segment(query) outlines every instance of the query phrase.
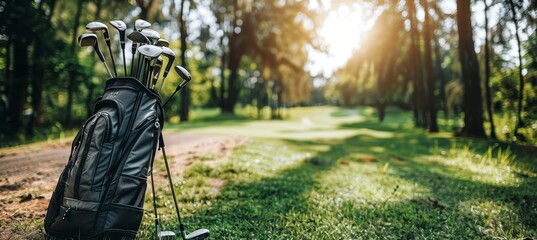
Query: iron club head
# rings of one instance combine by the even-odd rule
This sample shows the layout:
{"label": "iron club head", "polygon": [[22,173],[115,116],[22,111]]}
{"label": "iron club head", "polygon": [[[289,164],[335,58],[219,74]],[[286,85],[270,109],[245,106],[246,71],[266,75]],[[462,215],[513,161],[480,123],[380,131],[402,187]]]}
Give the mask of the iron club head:
{"label": "iron club head", "polygon": [[201,240],[206,239],[209,235],[209,230],[205,229],[200,229],[196,230],[187,235],[186,234],[185,240]]}
{"label": "iron club head", "polygon": [[128,39],[129,39],[135,43],[146,44],[150,44],[151,42],[145,35],[139,32],[135,31],[133,32],[132,32],[128,35]]}
{"label": "iron club head", "polygon": [[85,34],[81,34],[78,38],[78,42],[80,47],[85,47],[92,46],[94,50],[98,56],[100,60],[104,65],[110,76],[111,77],[113,77],[110,70],[107,65],[104,57],[102,53],[99,48],[98,43],[97,37],[95,34],[91,33],[83,33]]}

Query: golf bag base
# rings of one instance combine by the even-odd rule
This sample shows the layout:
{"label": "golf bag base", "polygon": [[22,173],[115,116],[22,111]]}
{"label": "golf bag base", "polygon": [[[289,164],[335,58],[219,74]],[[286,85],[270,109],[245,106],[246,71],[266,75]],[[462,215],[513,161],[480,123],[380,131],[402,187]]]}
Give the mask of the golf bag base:
{"label": "golf bag base", "polygon": [[72,143],[71,152],[67,164],[61,174],[50,201],[44,223],[45,230],[51,239],[134,239],[142,221],[144,199],[150,166],[154,158],[163,121],[163,112],[158,94],[153,90],[148,89],[135,78],[112,78],[107,81],[103,96],[96,101],[93,115],[84,124]]}

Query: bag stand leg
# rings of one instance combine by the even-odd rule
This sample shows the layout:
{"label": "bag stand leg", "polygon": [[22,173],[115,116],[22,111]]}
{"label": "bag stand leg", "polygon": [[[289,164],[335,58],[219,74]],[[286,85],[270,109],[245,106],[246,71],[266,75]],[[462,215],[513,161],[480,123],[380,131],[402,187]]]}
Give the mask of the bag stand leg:
{"label": "bag stand leg", "polygon": [[160,146],[162,150],[165,165],[168,179],[174,203],[177,216],[178,217],[179,225],[182,237],[184,240],[188,239],[186,237],[185,228],[182,222],[177,202],[176,197],[174,190],[174,187],[169,168],[169,166],[165,150],[165,147],[163,139],[162,134],[160,134],[160,141],[161,145]]}
{"label": "bag stand leg", "polygon": [[163,156],[169,183],[174,203],[177,216],[180,226],[181,235],[183,240],[201,240],[206,239],[209,235],[209,230],[205,229],[198,229],[194,231],[187,235],[185,229],[185,227],[182,222],[179,209],[178,206],[171,175],[167,158],[162,134],[161,132],[159,138],[160,144],[159,146],[162,150]]}

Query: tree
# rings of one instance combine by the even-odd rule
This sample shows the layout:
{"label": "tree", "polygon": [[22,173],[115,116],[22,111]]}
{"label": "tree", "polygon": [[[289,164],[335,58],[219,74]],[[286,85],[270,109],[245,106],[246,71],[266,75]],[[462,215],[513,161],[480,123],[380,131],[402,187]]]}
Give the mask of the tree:
{"label": "tree", "polygon": [[[188,68],[186,57],[187,43],[187,29],[186,22],[184,14],[184,10],[185,0],[181,0],[180,13],[178,18],[180,25],[180,29],[181,51],[181,65],[186,68]],[[182,122],[188,121],[189,117],[189,113],[191,97],[190,88],[187,84],[182,90],[181,98],[180,119],[181,123]]]}
{"label": "tree", "polygon": [[494,120],[492,108],[492,101],[490,85],[490,76],[491,72],[490,67],[490,49],[489,42],[490,44],[489,35],[489,24],[488,19],[489,21],[488,15],[489,3],[488,5],[487,0],[483,0],[485,7],[484,15],[485,23],[485,47],[484,45],[485,51],[485,84],[486,104],[488,116],[490,124],[490,136],[492,139],[496,139],[496,136]]}
{"label": "tree", "polygon": [[512,20],[514,24],[515,28],[515,35],[517,44],[518,64],[519,89],[518,94],[518,101],[517,112],[516,117],[517,115],[517,121],[514,130],[514,136],[521,137],[518,131],[519,128],[524,126],[524,122],[522,118],[523,105],[524,95],[524,83],[523,68],[522,61],[521,46],[521,42],[519,34],[519,21],[517,17],[517,13],[515,4],[512,0],[508,0],[508,3],[511,14]]}
{"label": "tree", "polygon": [[410,77],[412,81],[413,91],[413,98],[414,114],[415,122],[416,126],[421,127],[426,127],[426,119],[424,109],[425,100],[425,96],[423,86],[424,86],[422,64],[422,56],[420,52],[419,45],[419,33],[416,16],[416,9],[415,0],[406,0],[405,2],[408,13],[408,19],[410,23],[410,41],[409,60],[408,64],[411,65],[411,70]]}
{"label": "tree", "polygon": [[29,80],[29,47],[34,37],[32,31],[29,31],[34,24],[33,14],[26,14],[35,12],[31,0],[23,0],[21,1],[9,1],[5,7],[8,8],[3,10],[1,18],[5,20],[2,24],[5,24],[8,40],[7,45],[13,50],[12,55],[7,55],[13,57],[13,70],[10,76],[8,96],[9,100],[8,111],[8,120],[10,127],[11,134],[17,133],[21,128],[23,124],[23,113],[25,106]]}
{"label": "tree", "polygon": [[[244,56],[248,56],[274,71],[282,65],[286,65],[295,70],[303,71],[303,54],[305,45],[312,44],[315,35],[313,33],[315,28],[306,28],[303,23],[307,21],[315,25],[315,21],[306,1],[295,0],[282,2],[266,1],[258,1],[221,0],[213,2],[211,8],[221,31],[226,35],[222,42],[227,39],[227,50],[221,51],[226,54],[225,60],[227,71],[222,71],[222,75],[228,73],[225,83],[220,85],[226,90],[220,94],[222,113],[233,114],[235,105],[240,95],[241,86],[240,81],[239,68]],[[278,82],[277,87],[281,79],[275,78]],[[293,54],[301,54],[288,58]],[[283,94],[279,90],[277,94]]]}
{"label": "tree", "polygon": [[475,137],[485,137],[485,134],[483,126],[483,111],[480,79],[479,66],[474,48],[474,42],[472,33],[470,1],[462,0],[457,0],[457,24],[459,39],[459,55],[461,67],[461,78],[464,90],[463,97],[464,126],[461,133],[462,134]]}
{"label": "tree", "polygon": [[431,24],[431,19],[429,11],[429,4],[428,0],[423,0],[422,3],[424,10],[425,14],[423,31],[424,39],[424,61],[426,77],[426,83],[427,90],[426,97],[427,101],[426,106],[428,114],[427,123],[429,128],[429,132],[438,132],[437,118],[436,99],[435,92],[436,88],[435,77],[435,73],[433,68],[432,49],[431,45],[433,32]]}
{"label": "tree", "polygon": [[53,33],[51,23],[52,15],[53,17],[56,3],[56,0],[51,0],[47,1],[42,1],[38,4],[36,17],[38,20],[34,26],[34,32],[39,32],[35,36],[33,47],[33,71],[31,84],[32,90],[32,113],[26,127],[26,135],[31,138],[34,136],[34,130],[40,119],[42,111],[42,95],[45,79],[45,71],[48,60],[48,56],[50,56],[52,47],[50,43],[47,44],[47,39],[52,39]]}

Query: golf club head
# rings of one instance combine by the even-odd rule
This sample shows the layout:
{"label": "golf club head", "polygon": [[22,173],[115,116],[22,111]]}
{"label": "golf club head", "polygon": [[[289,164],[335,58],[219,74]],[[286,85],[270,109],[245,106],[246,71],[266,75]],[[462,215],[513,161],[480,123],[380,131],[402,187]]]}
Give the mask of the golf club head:
{"label": "golf club head", "polygon": [[125,23],[123,21],[119,20],[114,20],[109,22],[120,34],[120,40],[123,50],[124,48],[125,44],[125,40],[126,34],[125,36],[126,28],[127,28]]}
{"label": "golf club head", "polygon": [[157,57],[163,52],[162,49],[156,46],[150,45],[143,45],[138,48],[138,52],[143,55],[149,58],[153,58]]}
{"label": "golf club head", "polygon": [[139,32],[135,31],[129,34],[127,38],[134,42],[134,43],[149,44],[152,42],[143,34]]}
{"label": "golf club head", "polygon": [[140,32],[143,34],[149,39],[151,40],[152,44],[155,44],[160,38],[160,34],[156,31],[152,29],[144,29]]}
{"label": "golf club head", "polygon": [[158,234],[158,239],[160,240],[175,239],[176,235],[174,232],[170,231],[159,231]]}
{"label": "golf club head", "polygon": [[86,47],[90,46],[94,48],[94,50],[97,54],[101,62],[104,62],[105,60],[103,55],[99,48],[96,34],[90,33],[83,33],[85,34],[81,34],[78,38],[78,42],[80,47]]}
{"label": "golf club head", "polygon": [[168,41],[165,39],[158,39],[156,43],[155,42],[155,46],[168,47],[169,47],[169,41]]}
{"label": "golf club head", "polygon": [[78,38],[78,43],[80,47],[85,47],[90,46],[92,47],[99,43],[97,43],[97,38],[96,34],[90,33],[82,33]]}
{"label": "golf club head", "polygon": [[170,48],[166,47],[162,47],[162,55],[163,55],[168,58],[168,62],[165,69],[163,77],[166,78],[166,77],[170,70],[172,66],[175,59],[175,53]]}
{"label": "golf club head", "polygon": [[150,23],[146,21],[141,19],[137,19],[135,22],[135,26],[134,27],[135,31],[142,31],[140,30],[145,29],[151,27],[151,23]]}
{"label": "golf club head", "polygon": [[103,23],[99,22],[91,22],[86,25],[86,29],[93,32],[99,31],[103,31],[104,39],[105,37],[105,42],[108,44],[110,44],[110,39],[108,31],[108,27]]}
{"label": "golf club head", "polygon": [[196,230],[187,235],[185,239],[188,240],[202,240],[207,238],[208,236],[209,238],[209,230],[205,229],[199,229],[197,230]]}
{"label": "golf club head", "polygon": [[180,66],[175,66],[175,70],[178,74],[185,82],[183,85],[185,85],[192,80],[191,74],[184,68]]}
{"label": "golf club head", "polygon": [[105,61],[104,55],[102,53],[99,48],[98,43],[97,37],[95,34],[91,33],[83,33],[85,34],[81,34],[78,38],[78,42],[80,47],[85,47],[92,46],[94,50],[97,54],[100,60],[104,65],[105,66],[108,73],[109,73],[110,77],[113,77]]}
{"label": "golf club head", "polygon": [[162,66],[163,60],[161,56],[160,55],[157,59],[156,63],[153,68],[154,74],[152,81],[152,84],[153,90],[156,83],[158,81],[158,77],[159,77]]}

